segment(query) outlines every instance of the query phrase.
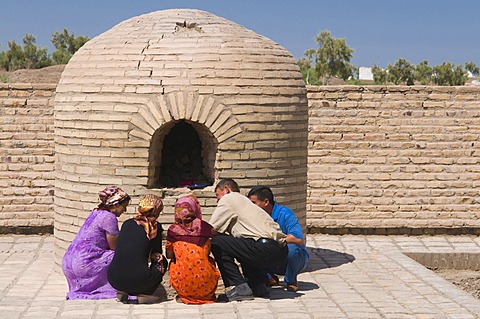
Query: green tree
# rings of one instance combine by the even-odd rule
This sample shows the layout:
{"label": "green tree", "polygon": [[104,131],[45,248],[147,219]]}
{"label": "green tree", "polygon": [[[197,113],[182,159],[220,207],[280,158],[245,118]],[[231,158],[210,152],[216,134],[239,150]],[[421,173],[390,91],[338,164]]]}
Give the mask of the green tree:
{"label": "green tree", "polygon": [[35,37],[27,33],[23,39],[24,46],[19,45],[14,41],[9,41],[8,45],[9,49],[0,53],[0,66],[7,71],[13,71],[19,69],[31,69],[40,68],[51,65],[51,60],[48,54],[46,47],[42,48],[37,48]]}
{"label": "green tree", "polygon": [[51,65],[51,60],[48,54],[47,47],[39,48],[36,45],[36,40],[34,36],[28,33],[23,40],[24,45],[23,50],[25,59],[25,63],[24,68],[29,69],[36,69]]}
{"label": "green tree", "polygon": [[449,62],[444,62],[443,64],[439,65],[433,67],[433,74],[432,79],[434,84],[444,86],[452,86],[463,85],[466,83],[468,76],[467,71],[462,68],[462,66],[456,66]]}
{"label": "green tree", "polygon": [[303,57],[298,60],[297,63],[299,65],[302,76],[304,80],[307,85],[317,85],[319,81],[315,70],[312,66],[313,56],[315,55],[315,51],[314,49],[310,49],[305,52]]}
{"label": "green tree", "polygon": [[373,79],[375,84],[386,84],[387,82],[387,72],[378,66],[376,65],[374,65],[371,70],[373,75]]}
{"label": "green tree", "polygon": [[479,76],[480,74],[480,69],[476,64],[471,61],[472,62],[465,63],[465,69],[471,73],[475,76]]}
{"label": "green tree", "polygon": [[14,41],[8,41],[9,50],[0,52],[0,64],[1,68],[8,71],[15,70],[22,67],[21,66],[24,60],[23,54],[23,50],[20,45],[19,45]]}
{"label": "green tree", "polygon": [[75,52],[79,50],[85,43],[89,41],[89,37],[83,36],[79,36],[75,37],[73,32],[71,35],[68,30],[64,28],[62,33],[57,32],[53,33],[51,41],[54,46],[56,51],[52,53],[52,57],[54,64],[64,64],[68,63],[68,62]]}
{"label": "green tree", "polygon": [[[339,39],[331,36],[330,30],[323,30],[316,37],[316,41],[319,46],[318,50],[314,50],[315,66],[316,75],[321,78],[324,85],[333,77],[338,77],[346,80],[353,74],[354,66],[350,63],[354,50],[347,45],[345,39]],[[310,50],[306,52],[311,52]]]}
{"label": "green tree", "polygon": [[399,84],[414,85],[414,66],[408,61],[400,57],[393,66],[389,64],[387,68],[387,81],[393,83],[397,85]]}
{"label": "green tree", "polygon": [[416,64],[414,74],[414,79],[419,82],[423,85],[427,85],[432,83],[432,80],[433,70],[431,66],[430,67],[427,60],[423,60],[425,61],[421,61],[417,66]]}
{"label": "green tree", "polygon": [[455,66],[453,70],[453,78],[451,82],[452,87],[453,86],[464,85],[468,79],[468,72],[461,67],[463,66]]}

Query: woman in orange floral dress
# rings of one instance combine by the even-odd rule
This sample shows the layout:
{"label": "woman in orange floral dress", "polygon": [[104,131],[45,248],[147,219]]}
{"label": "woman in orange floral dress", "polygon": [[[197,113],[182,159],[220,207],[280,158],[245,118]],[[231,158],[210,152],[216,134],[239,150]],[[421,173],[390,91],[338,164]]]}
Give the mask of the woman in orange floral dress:
{"label": "woman in orange floral dress", "polygon": [[215,292],[217,288],[219,276],[219,272],[216,268],[213,258],[209,256],[210,252],[210,242],[213,232],[213,227],[202,219],[201,209],[198,201],[196,197],[192,195],[188,195],[178,199],[175,205],[175,220],[174,224],[170,226],[167,233],[166,252],[167,259],[171,259],[169,271],[171,287],[175,289],[178,294],[178,298],[185,304],[204,304],[216,302]]}

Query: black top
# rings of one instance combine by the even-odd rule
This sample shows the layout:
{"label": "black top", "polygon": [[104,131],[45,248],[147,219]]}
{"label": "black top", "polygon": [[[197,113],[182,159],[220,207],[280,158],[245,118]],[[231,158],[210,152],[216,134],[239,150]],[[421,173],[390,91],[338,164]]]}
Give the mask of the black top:
{"label": "black top", "polygon": [[123,224],[119,234],[114,257],[107,271],[108,280],[112,287],[120,291],[126,292],[130,295],[147,294],[153,294],[158,287],[162,279],[163,275],[157,268],[148,266],[148,260],[151,253],[155,252],[162,253],[162,228],[161,224],[157,222],[158,230],[157,236],[151,240],[146,237],[146,233],[143,227],[139,225],[132,219],[128,219]]}

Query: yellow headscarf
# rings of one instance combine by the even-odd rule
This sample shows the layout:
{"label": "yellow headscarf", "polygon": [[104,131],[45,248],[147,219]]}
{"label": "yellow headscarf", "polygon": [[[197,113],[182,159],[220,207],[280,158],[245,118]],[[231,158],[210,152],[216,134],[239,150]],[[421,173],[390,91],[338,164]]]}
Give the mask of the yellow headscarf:
{"label": "yellow headscarf", "polygon": [[157,236],[157,219],[160,213],[163,209],[163,203],[161,198],[155,195],[151,194],[147,194],[141,199],[139,203],[138,212],[134,214],[133,218],[137,224],[143,226],[145,230],[147,238],[150,240]]}

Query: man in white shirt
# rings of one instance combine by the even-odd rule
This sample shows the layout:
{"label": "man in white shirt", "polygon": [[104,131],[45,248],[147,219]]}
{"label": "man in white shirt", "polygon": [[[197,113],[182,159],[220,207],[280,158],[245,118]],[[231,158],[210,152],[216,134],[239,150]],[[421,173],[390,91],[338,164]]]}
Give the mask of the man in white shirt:
{"label": "man in white shirt", "polygon": [[[238,184],[232,179],[223,179],[216,186],[215,191],[218,203],[217,207],[211,217],[210,222],[216,233],[211,242],[211,248],[224,282],[227,292],[218,297],[218,301],[223,302],[243,300],[251,300],[254,296],[261,297],[269,297],[269,293],[264,280],[264,269],[270,268],[276,265],[285,263],[288,251],[284,235],[278,224],[273,221],[269,214],[253,203],[245,196],[240,194]],[[244,274],[242,274],[235,260],[241,265]]]}

